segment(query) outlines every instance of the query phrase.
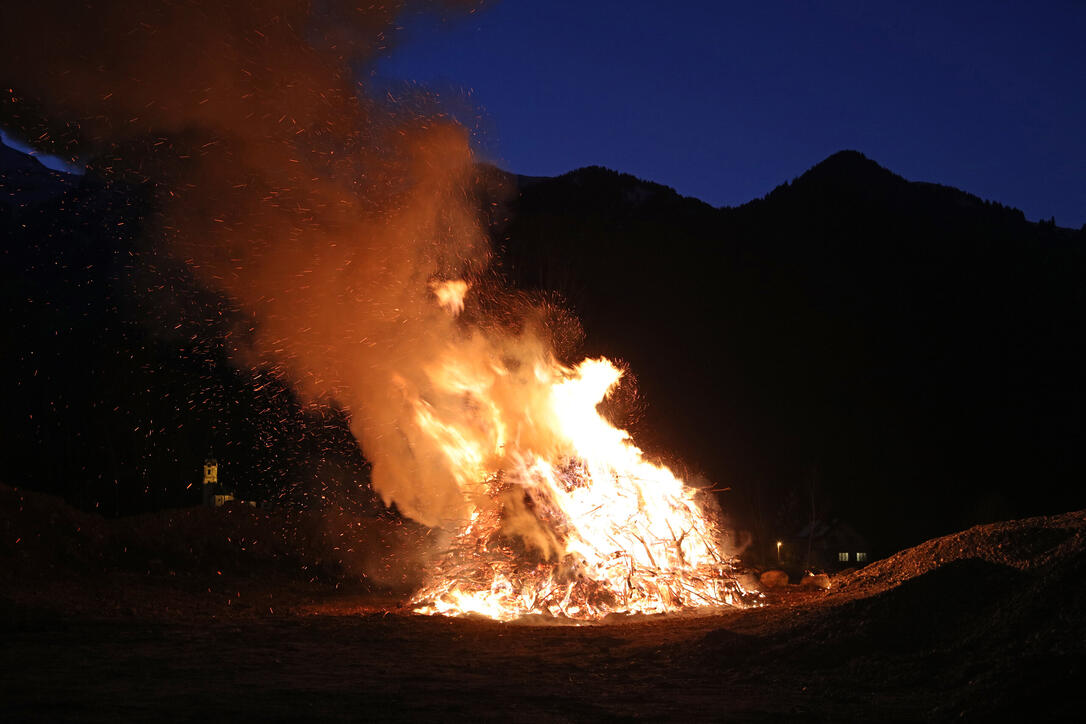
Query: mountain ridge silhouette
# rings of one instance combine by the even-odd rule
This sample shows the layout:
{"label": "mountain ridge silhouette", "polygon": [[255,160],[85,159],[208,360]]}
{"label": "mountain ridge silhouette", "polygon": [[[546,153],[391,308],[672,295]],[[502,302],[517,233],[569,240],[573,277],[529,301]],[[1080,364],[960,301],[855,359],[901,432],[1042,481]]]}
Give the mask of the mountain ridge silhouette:
{"label": "mountain ridge silhouette", "polygon": [[[887,551],[980,522],[1083,508],[1076,482],[1086,473],[1086,390],[1077,366],[1082,354],[1086,233],[1028,221],[1021,212],[949,187],[906,180],[857,152],[840,152],[743,206],[716,208],[664,186],[600,167],[584,167],[555,178],[525,178],[481,164],[479,193],[496,251],[494,271],[521,290],[543,292],[573,309],[588,334],[569,354],[608,355],[627,362],[642,402],[626,422],[649,453],[728,490],[719,496],[737,526],[766,536],[787,535],[806,523],[812,486],[818,513],[842,515]],[[0,196],[0,228],[5,232],[3,306],[6,318],[2,432],[8,454],[8,482],[62,494],[80,507],[122,513],[194,503],[187,485],[211,445],[242,494],[271,496],[311,473],[311,458],[333,455],[345,476],[365,481],[366,469],[340,417],[330,412],[315,428],[277,384],[231,368],[217,335],[233,313],[229,304],[209,298],[140,239],[153,210],[145,190],[104,179],[92,171],[52,195]],[[0,168],[0,183],[35,185],[55,172],[18,173]],[[183,327],[174,330],[178,305],[184,310]]]}

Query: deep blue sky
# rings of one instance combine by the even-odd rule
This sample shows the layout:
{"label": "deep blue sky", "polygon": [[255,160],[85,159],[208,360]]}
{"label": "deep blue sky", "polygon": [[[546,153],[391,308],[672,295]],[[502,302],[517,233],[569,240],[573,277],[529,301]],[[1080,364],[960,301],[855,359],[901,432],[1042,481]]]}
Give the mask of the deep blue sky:
{"label": "deep blue sky", "polygon": [[599,164],[665,184],[715,205],[735,205],[758,197],[839,149],[856,149],[907,178],[948,184],[1022,209],[1031,220],[1055,216],[1059,225],[1077,227],[1086,222],[1086,2],[687,2],[510,0],[448,23],[421,16],[405,16],[397,48],[377,69],[379,78],[416,80],[453,96],[461,92],[478,110],[479,138],[482,153],[509,170],[528,175],[556,175],[583,165]]}

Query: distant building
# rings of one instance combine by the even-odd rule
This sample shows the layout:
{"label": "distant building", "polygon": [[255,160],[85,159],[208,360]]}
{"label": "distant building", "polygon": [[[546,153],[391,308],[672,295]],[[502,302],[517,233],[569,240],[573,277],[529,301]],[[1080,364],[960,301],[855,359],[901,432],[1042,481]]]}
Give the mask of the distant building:
{"label": "distant building", "polygon": [[809,549],[811,557],[807,563],[807,568],[831,571],[857,566],[863,566],[874,559],[871,548],[866,538],[847,522],[835,517],[831,521],[816,520],[808,524],[793,537],[796,558],[805,560]]}
{"label": "distant building", "polygon": [[218,477],[218,464],[216,459],[210,458],[205,461],[203,468],[203,505],[210,507],[221,507],[229,503],[235,503],[252,507],[257,507],[256,500],[237,500],[235,491],[221,484]]}
{"label": "distant building", "polygon": [[218,480],[218,464],[216,459],[210,458],[205,461],[203,469],[203,504],[212,507],[220,507],[235,499],[234,492],[225,488]]}
{"label": "distant building", "polygon": [[218,464],[216,459],[210,458],[204,461],[203,472],[203,504],[212,507],[220,507],[229,502],[234,500],[234,494],[232,490],[227,490],[218,480]]}

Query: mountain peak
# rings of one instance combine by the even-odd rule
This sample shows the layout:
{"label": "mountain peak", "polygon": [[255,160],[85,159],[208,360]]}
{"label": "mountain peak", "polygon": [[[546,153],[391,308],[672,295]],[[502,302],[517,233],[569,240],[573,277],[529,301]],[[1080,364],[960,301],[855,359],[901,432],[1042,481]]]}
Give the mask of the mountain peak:
{"label": "mountain peak", "polygon": [[904,182],[904,179],[858,151],[852,150],[842,150],[831,155],[804,173],[799,179],[809,179],[842,181],[846,180],[851,184],[859,183],[897,181]]}
{"label": "mountain peak", "polygon": [[780,185],[767,195],[764,200],[794,198],[797,193],[804,198],[836,198],[863,199],[886,198],[896,195],[910,185],[907,180],[887,169],[856,150],[842,150],[831,155],[791,181]]}

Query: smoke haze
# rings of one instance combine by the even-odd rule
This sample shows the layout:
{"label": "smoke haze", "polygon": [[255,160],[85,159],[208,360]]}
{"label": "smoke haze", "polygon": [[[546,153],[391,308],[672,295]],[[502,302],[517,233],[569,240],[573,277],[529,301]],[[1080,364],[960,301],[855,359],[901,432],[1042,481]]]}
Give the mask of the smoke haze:
{"label": "smoke haze", "polygon": [[[0,51],[0,81],[7,92],[0,121],[44,151],[83,159],[107,177],[144,180],[154,186],[157,202],[156,243],[187,264],[202,282],[228,296],[255,321],[237,361],[272,370],[289,382],[304,402],[339,405],[350,414],[352,430],[373,467],[373,485],[384,501],[429,526],[465,518],[472,493],[462,465],[455,470],[432,435],[420,433],[416,418],[421,405],[437,420],[476,414],[463,396],[434,389],[430,379],[434,364],[456,346],[479,363],[463,373],[486,378],[500,404],[513,405],[514,391],[528,385],[532,359],[550,358],[550,342],[537,323],[518,324],[519,334],[501,332],[477,313],[458,316],[439,305],[432,286],[439,281],[478,277],[487,267],[490,252],[472,191],[475,169],[466,132],[422,97],[373,99],[355,79],[385,48],[403,2],[358,9],[349,3],[290,0],[141,1],[98,3],[36,2],[3,11],[8,37]],[[493,442],[505,434],[479,413],[477,434]],[[527,420],[518,435],[529,441],[533,422]]]}

